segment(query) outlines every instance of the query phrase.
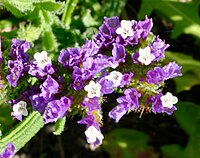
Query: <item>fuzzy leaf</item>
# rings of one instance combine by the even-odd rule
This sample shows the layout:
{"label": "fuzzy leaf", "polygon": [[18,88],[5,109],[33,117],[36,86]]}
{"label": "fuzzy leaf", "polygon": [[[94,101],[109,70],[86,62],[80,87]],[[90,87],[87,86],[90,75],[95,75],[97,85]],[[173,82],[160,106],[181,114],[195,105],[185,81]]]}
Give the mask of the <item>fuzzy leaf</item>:
{"label": "fuzzy leaf", "polygon": [[37,112],[35,111],[31,113],[30,113],[24,120],[16,125],[14,129],[13,129],[4,136],[2,137],[0,145],[0,152],[2,152],[2,151],[5,147],[8,142],[12,142],[15,146],[16,147],[16,151],[18,151],[34,136],[44,125],[42,116]]}
{"label": "fuzzy leaf", "polygon": [[8,10],[14,15],[17,17],[22,17],[26,15],[27,15],[34,10],[35,6],[34,7],[33,2],[35,2],[38,0],[33,1],[35,0],[30,1],[28,0],[3,0],[3,3],[7,10]]}
{"label": "fuzzy leaf", "polygon": [[194,0],[186,3],[181,2],[178,0],[142,0],[142,4],[139,12],[138,17],[143,19],[146,14],[150,15],[154,10],[158,12],[157,16],[164,15],[171,20],[174,24],[174,29],[172,33],[172,37],[174,38],[178,37],[181,33],[189,34],[193,35],[199,38],[200,38],[200,21],[199,12],[198,10],[200,2],[199,0]]}
{"label": "fuzzy leaf", "polygon": [[55,131],[52,133],[56,135],[61,135],[61,134],[64,130],[66,121],[66,117],[65,117],[63,118],[62,118],[56,121],[55,126]]}
{"label": "fuzzy leaf", "polygon": [[57,3],[59,2],[55,3],[57,2],[48,1],[46,2],[40,2],[36,4],[41,6],[39,7],[41,7],[46,10],[49,11],[54,11],[55,12],[59,10],[63,7],[63,3]]}

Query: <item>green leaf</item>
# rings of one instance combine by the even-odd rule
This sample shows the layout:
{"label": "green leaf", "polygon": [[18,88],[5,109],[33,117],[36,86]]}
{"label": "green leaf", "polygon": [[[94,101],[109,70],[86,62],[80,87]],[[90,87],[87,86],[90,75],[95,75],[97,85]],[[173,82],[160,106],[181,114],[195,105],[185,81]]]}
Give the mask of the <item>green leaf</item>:
{"label": "green leaf", "polygon": [[24,120],[16,125],[14,129],[13,129],[6,135],[2,137],[0,145],[0,152],[2,152],[2,151],[5,147],[8,142],[12,142],[15,146],[16,147],[16,151],[18,151],[34,136],[44,125],[42,116],[38,112],[34,111],[35,112],[30,113]]}
{"label": "green leaf", "polygon": [[175,158],[182,157],[183,150],[180,145],[176,144],[171,144],[173,145],[165,145],[161,147],[161,150],[164,155],[165,158]]}
{"label": "green leaf", "polygon": [[192,135],[193,132],[197,130],[197,128],[200,129],[200,107],[197,105],[193,103],[189,102],[180,102],[177,104],[177,108],[178,110],[174,112],[174,115],[176,119],[182,128],[190,135]]}
{"label": "green leaf", "polygon": [[191,56],[182,54],[180,53],[174,53],[167,51],[166,52],[166,60],[169,61],[176,61],[181,67],[182,65],[182,73],[183,75],[174,79],[176,83],[177,92],[183,91],[184,90],[188,90],[193,86],[197,84],[200,84],[200,61],[193,59]]}
{"label": "green leaf", "polygon": [[56,12],[62,8],[64,3],[58,2],[46,1],[48,2],[40,2],[36,4],[41,6],[39,7],[41,7],[46,10],[48,11],[52,11]]}
{"label": "green leaf", "polygon": [[142,4],[139,12],[138,17],[143,19],[146,14],[149,15],[154,11],[157,11],[158,15],[158,16],[163,15],[171,20],[174,24],[174,28],[172,33],[172,37],[174,38],[178,37],[181,33],[190,34],[195,36],[199,38],[200,38],[200,25],[199,10],[198,12],[200,1],[198,0],[194,0],[186,3],[181,2],[178,0],[142,0]]}
{"label": "green leaf", "polygon": [[17,17],[24,17],[24,16],[29,14],[30,12],[34,10],[35,6],[34,7],[33,2],[36,2],[32,0],[33,1],[25,0],[3,0],[3,3],[7,10],[8,10],[14,15]]}
{"label": "green leaf", "polygon": [[190,102],[180,102],[177,104],[177,108],[178,110],[174,112],[174,115],[177,121],[183,129],[187,132],[189,136],[189,140],[185,148],[183,149],[178,145],[169,145],[161,147],[162,152],[164,153],[166,158],[175,158],[179,157],[184,158],[196,158],[198,154],[199,156],[200,154],[200,147],[199,149],[200,141],[200,134],[199,136],[200,130],[200,106]]}
{"label": "green leaf", "polygon": [[[42,43],[43,49],[51,52],[56,51],[58,47],[57,41],[55,36],[51,30],[46,30],[48,31],[43,32],[42,39]],[[54,56],[51,57],[54,58]]]}
{"label": "green leaf", "polygon": [[148,142],[148,136],[143,133],[135,130],[129,129],[122,129],[119,128],[114,130],[107,135],[106,136],[104,141],[103,144],[104,149],[109,153],[112,158],[134,158],[139,157],[139,155],[143,153],[144,154],[148,156],[146,157],[150,157],[154,154],[151,150],[147,144]]}
{"label": "green leaf", "polygon": [[55,131],[52,133],[56,135],[61,135],[61,134],[64,130],[66,121],[66,117],[65,117],[63,118],[62,118],[56,121],[55,126]]}
{"label": "green leaf", "polygon": [[86,11],[83,15],[82,22],[83,20],[83,24],[87,27],[89,27],[94,26],[99,24],[91,15],[91,11],[90,10],[86,10]]}

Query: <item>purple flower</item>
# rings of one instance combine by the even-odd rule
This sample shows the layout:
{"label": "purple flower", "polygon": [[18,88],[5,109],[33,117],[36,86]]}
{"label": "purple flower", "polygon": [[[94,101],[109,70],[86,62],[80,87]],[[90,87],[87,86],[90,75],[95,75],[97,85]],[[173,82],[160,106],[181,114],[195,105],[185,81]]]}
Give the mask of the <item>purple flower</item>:
{"label": "purple flower", "polygon": [[[123,102],[112,109],[109,113],[109,117],[115,120],[115,122],[119,122],[120,119],[126,114],[129,109],[129,105],[130,106],[126,99],[124,97],[124,102]],[[121,99],[122,101],[122,98]]]}
{"label": "purple flower", "polygon": [[117,99],[117,102],[120,104],[118,105],[109,112],[109,117],[114,119],[116,123],[117,122],[121,119],[121,118],[128,110],[132,110],[140,108],[139,107],[139,99],[141,96],[141,94],[137,92],[137,90],[133,88],[129,89],[126,89],[124,92],[125,96],[123,96]]}
{"label": "purple flower", "polygon": [[0,158],[14,158],[14,155],[16,151],[16,149],[13,143],[8,143],[6,146],[4,151],[0,154]]}
{"label": "purple flower", "polygon": [[23,60],[16,60],[12,61],[14,60],[10,60],[8,61],[9,75],[6,76],[8,77],[6,77],[9,83],[14,87],[18,86],[17,85],[17,83],[19,79],[23,74],[23,71],[24,67],[22,61]]}
{"label": "purple flower", "polygon": [[160,97],[162,97],[162,93],[157,94],[156,96],[152,97],[150,97],[150,99],[152,103],[152,112],[156,114],[157,113],[161,113],[163,110],[162,101],[161,103]]}
{"label": "purple flower", "polygon": [[87,58],[88,57],[96,55],[99,51],[99,46],[92,40],[90,40],[86,39],[86,42],[82,45],[80,54],[83,56],[83,60]]}
{"label": "purple flower", "polygon": [[129,85],[133,76],[133,73],[127,74],[129,73],[124,73],[126,74],[123,74],[120,85],[120,87],[124,87],[125,85]]}
{"label": "purple flower", "polygon": [[181,68],[183,67],[181,67],[174,62],[171,62],[169,63],[162,68],[163,70],[165,80],[179,76],[182,76],[181,72]]}
{"label": "purple flower", "polygon": [[119,64],[119,62],[123,62],[124,64],[126,56],[125,47],[123,45],[119,44],[115,43],[117,44],[113,44],[112,54],[115,61],[117,61]]}
{"label": "purple flower", "polygon": [[159,67],[155,67],[154,70],[149,70],[146,75],[146,79],[147,83],[151,84],[152,83],[156,84],[157,85],[160,83],[158,82],[163,82],[164,80],[164,74],[163,69]]}
{"label": "purple flower", "polygon": [[146,19],[142,21],[138,21],[137,26],[137,31],[140,32],[140,37],[144,40],[145,40],[151,30],[153,26],[153,24],[152,19],[148,19],[147,15],[145,18]]}
{"label": "purple flower", "polygon": [[141,97],[141,93],[140,93],[134,88],[130,88],[132,89],[126,89],[124,93],[128,102],[131,103],[131,109],[135,109],[139,108],[139,98]]}
{"label": "purple flower", "polygon": [[164,107],[162,103],[161,98],[163,95],[162,93],[157,93],[159,94],[155,94],[157,95],[155,96],[150,97],[151,103],[152,101],[152,112],[156,114],[157,113],[168,113],[166,114],[171,115],[173,112],[174,111],[177,109],[174,105],[170,108],[168,107]]}
{"label": "purple flower", "polygon": [[95,110],[100,110],[101,108],[99,103],[98,102],[98,98],[97,97],[91,98],[85,97],[87,98],[83,98],[85,99],[83,100],[81,105],[83,106],[81,107],[87,108],[88,112],[87,111],[88,115],[91,114],[92,111]]}
{"label": "purple flower", "polygon": [[25,40],[12,39],[12,43],[10,51],[11,56],[13,60],[16,60],[20,59],[24,62],[22,63],[27,62],[28,62],[29,58],[29,55],[25,53],[30,49],[30,43],[25,41]]}
{"label": "purple flower", "polygon": [[35,64],[34,65],[33,61],[31,62],[27,65],[28,71],[29,74],[36,77],[36,78],[41,79],[45,79],[46,76],[49,75],[53,74],[55,71],[52,66],[53,65],[49,64],[44,67],[44,69],[43,69],[39,67]]}
{"label": "purple flower", "polygon": [[155,57],[156,58],[152,61],[157,61],[163,58],[164,58],[165,55],[164,54],[165,50],[169,47],[169,44],[165,44],[165,41],[163,41],[158,37],[160,36],[157,36],[154,41],[151,45],[151,50],[153,54]]}
{"label": "purple flower", "polygon": [[46,124],[50,122],[54,122],[56,121],[60,118],[64,117],[67,113],[67,111],[68,111],[70,107],[72,102],[71,101],[70,99],[64,96],[65,97],[61,97],[61,99],[57,100],[50,101],[47,106],[43,115],[44,123]]}
{"label": "purple flower", "polygon": [[58,59],[58,60],[64,67],[68,66],[70,67],[79,66],[79,65],[82,61],[82,54],[80,54],[80,49],[76,48],[69,48],[66,50],[62,49],[60,53],[60,55]]}
{"label": "purple flower", "polygon": [[110,18],[106,18],[105,16],[102,26],[100,26],[99,31],[99,33],[93,36],[94,42],[101,48],[99,49],[106,48],[110,47],[115,40],[116,36],[117,38],[116,30],[119,26],[120,24],[119,19],[116,15],[115,17]]}
{"label": "purple flower", "polygon": [[114,88],[114,82],[112,82],[112,81],[107,79],[104,77],[102,78],[97,82],[101,85],[101,93],[104,94],[111,94],[114,90],[115,86]]}
{"label": "purple flower", "polygon": [[101,131],[97,122],[95,121],[94,116],[90,115],[87,115],[86,117],[79,121],[77,122],[80,124],[86,124],[86,129],[85,133],[86,137],[88,143],[90,143],[91,147],[94,148],[98,147],[101,143],[102,145],[102,139],[104,138],[102,134],[101,135]]}
{"label": "purple flower", "polygon": [[49,101],[46,101],[43,97],[41,93],[40,94],[36,94],[29,97],[29,98],[31,101],[31,103],[33,110],[37,111],[41,114],[43,114],[48,102]]}
{"label": "purple flower", "polygon": [[47,78],[40,87],[42,95],[45,100],[50,100],[54,94],[58,93],[59,85],[56,80],[55,80],[49,75],[48,74]]}

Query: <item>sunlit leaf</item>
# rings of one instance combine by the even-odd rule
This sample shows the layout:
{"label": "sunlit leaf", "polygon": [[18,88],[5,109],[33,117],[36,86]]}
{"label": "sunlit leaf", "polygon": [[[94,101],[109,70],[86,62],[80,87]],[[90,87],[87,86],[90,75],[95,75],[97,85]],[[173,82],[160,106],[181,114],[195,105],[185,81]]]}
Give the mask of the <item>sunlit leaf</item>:
{"label": "sunlit leaf", "polygon": [[142,3],[138,16],[141,20],[145,15],[149,15],[154,11],[158,11],[158,16],[161,16],[160,12],[168,19],[172,21],[174,24],[173,32],[172,33],[172,37],[174,38],[178,37],[181,33],[190,34],[195,36],[199,38],[200,38],[200,23],[199,10],[198,12],[200,1],[198,0],[193,0],[189,2],[185,3],[181,2],[178,0],[142,0]]}

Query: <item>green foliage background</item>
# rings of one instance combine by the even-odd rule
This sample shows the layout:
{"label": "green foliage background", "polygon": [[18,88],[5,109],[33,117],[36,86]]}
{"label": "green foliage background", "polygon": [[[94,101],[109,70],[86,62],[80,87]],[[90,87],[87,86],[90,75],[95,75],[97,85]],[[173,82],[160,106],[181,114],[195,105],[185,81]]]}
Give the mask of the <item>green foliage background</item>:
{"label": "green foliage background", "polygon": [[[52,59],[57,59],[60,49],[69,47],[80,46],[86,38],[91,38],[101,24],[104,16],[111,17],[111,16],[120,15],[122,19],[128,19],[127,6],[131,1],[113,0],[103,1],[93,0],[69,0],[65,1],[45,0],[4,0],[0,2],[0,35],[4,38],[4,42],[2,48],[5,54],[9,52],[10,39],[14,38],[23,39],[30,41],[33,49],[29,53],[34,53],[43,50],[47,50],[50,54]],[[199,15],[200,1],[196,0],[182,2],[179,0],[142,0],[141,5],[137,14],[138,19],[144,19],[144,15],[155,16],[166,21],[172,26],[171,39],[176,40],[182,35],[188,36],[194,40],[196,45],[200,45],[200,19]],[[160,146],[160,154],[166,158],[196,158],[200,153],[199,144],[200,146],[200,106],[192,102],[180,102],[177,106],[178,110],[173,114],[176,120],[184,131],[188,134],[189,138],[187,144],[184,148],[178,144],[171,144]],[[146,133],[134,129],[118,128],[109,132],[106,137],[103,147],[110,155],[110,157],[121,158],[138,158],[145,154],[151,158],[159,156],[154,151],[152,146],[148,144],[149,138]],[[0,151],[2,151],[6,143],[12,140],[15,144],[18,150],[34,136],[43,126],[40,116],[36,113],[33,113],[26,118],[24,122],[17,124],[10,132],[9,130],[12,125],[17,123],[9,117],[11,111],[7,104],[5,104],[3,99],[8,100],[14,96],[5,95],[1,92],[0,120],[2,135]],[[175,52],[170,51],[166,52],[166,61],[175,61],[182,66],[182,70],[183,76],[175,79],[176,89],[176,93],[180,93],[186,90],[188,91],[194,86],[200,84],[200,61],[191,56],[192,52],[187,54],[180,52]],[[60,135],[64,129],[66,120],[65,118],[56,122],[54,135]],[[1,65],[1,72],[5,69],[4,65]],[[14,90],[10,87],[6,87],[7,90]],[[4,16],[8,13],[8,17]],[[30,79],[33,84],[35,82]]]}

